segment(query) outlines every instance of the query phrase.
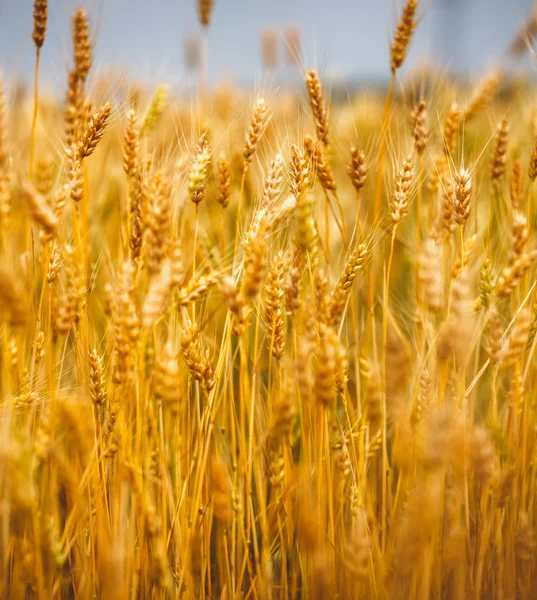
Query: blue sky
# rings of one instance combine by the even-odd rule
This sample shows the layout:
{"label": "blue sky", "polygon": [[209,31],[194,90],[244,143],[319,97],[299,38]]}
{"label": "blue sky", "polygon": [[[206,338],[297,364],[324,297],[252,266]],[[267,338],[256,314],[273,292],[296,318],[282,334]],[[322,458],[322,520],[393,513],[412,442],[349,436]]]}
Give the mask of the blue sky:
{"label": "blue sky", "polygon": [[[271,27],[281,32],[286,26],[295,24],[301,27],[306,66],[314,66],[327,75],[358,78],[382,78],[388,76],[388,52],[391,35],[400,13],[401,0],[215,0],[213,23],[209,31],[209,75],[212,82],[231,77],[237,81],[247,83],[262,79],[259,55],[259,32],[264,27]],[[183,46],[185,37],[199,33],[195,0],[49,0],[49,29],[42,56],[42,83],[50,88],[63,87],[70,54],[70,16],[80,4],[88,10],[96,40],[95,69],[113,65],[117,71],[151,83],[162,82],[179,85],[184,81]],[[412,66],[421,56],[428,56],[462,74],[474,74],[493,65],[501,58],[507,44],[520,27],[534,0],[421,0],[419,13],[422,18],[408,62]],[[5,78],[27,77],[32,73],[34,50],[31,38],[33,0],[0,0],[0,68]]]}

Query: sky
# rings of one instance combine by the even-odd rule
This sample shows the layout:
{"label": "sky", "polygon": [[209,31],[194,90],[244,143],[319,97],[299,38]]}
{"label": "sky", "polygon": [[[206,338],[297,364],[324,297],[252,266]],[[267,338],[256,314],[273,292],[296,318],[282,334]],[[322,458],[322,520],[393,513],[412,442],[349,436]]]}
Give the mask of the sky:
{"label": "sky", "polygon": [[[402,0],[215,0],[212,23],[208,33],[208,56],[210,82],[231,79],[246,84],[262,80],[258,33],[264,28],[273,28],[280,34],[287,26],[298,25],[301,29],[305,68],[314,67],[327,76],[349,80],[372,79],[381,80],[389,76],[389,46],[394,28],[400,15]],[[95,45],[94,67],[97,72],[112,68],[117,72],[141,81],[179,86],[187,80],[184,64],[184,42],[186,37],[198,35],[200,31],[195,0],[49,0],[49,25],[41,62],[41,85],[62,90],[70,63],[70,16],[82,5],[90,16]],[[421,0],[419,11],[420,22],[407,63],[409,69],[425,57],[460,75],[474,75],[494,66],[502,58],[506,46],[522,25],[534,0]],[[35,52],[31,38],[33,0],[0,0],[0,71],[5,79],[31,78]],[[278,76],[285,77],[283,68]]]}

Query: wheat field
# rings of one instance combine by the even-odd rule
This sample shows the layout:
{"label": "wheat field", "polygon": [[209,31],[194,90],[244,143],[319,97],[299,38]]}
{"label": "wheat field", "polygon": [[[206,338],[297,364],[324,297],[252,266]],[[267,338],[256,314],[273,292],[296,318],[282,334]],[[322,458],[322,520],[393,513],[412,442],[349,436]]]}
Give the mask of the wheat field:
{"label": "wheat field", "polygon": [[[511,78],[500,66],[469,86],[429,70],[400,74],[420,14],[417,0],[405,1],[390,49],[390,88],[332,100],[319,72],[295,57],[304,82],[300,89],[202,87],[195,101],[174,97],[164,83],[156,89],[92,75],[92,16],[80,8],[72,17],[72,57],[63,99],[39,94],[39,58],[47,33],[48,1],[34,0],[35,85],[25,94],[16,90],[16,74],[4,74],[0,94],[0,597],[7,598],[421,599],[529,599],[537,597],[536,528],[537,337],[536,242],[537,119],[530,82]],[[213,2],[199,0],[200,24],[210,29]]]}

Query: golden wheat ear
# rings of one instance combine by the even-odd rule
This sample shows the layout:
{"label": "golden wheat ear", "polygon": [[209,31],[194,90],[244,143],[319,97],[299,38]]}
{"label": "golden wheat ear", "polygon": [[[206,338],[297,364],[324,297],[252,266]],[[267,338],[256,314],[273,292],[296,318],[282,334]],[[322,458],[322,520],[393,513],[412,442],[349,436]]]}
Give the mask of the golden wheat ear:
{"label": "golden wheat ear", "polygon": [[276,32],[272,29],[264,29],[260,35],[260,41],[262,65],[265,70],[272,70],[277,68],[278,64],[278,38]]}
{"label": "golden wheat ear", "polygon": [[34,24],[32,36],[36,48],[34,78],[34,103],[31,135],[30,148],[30,156],[29,173],[31,179],[33,175],[36,131],[38,113],[39,97],[39,84],[38,80],[41,49],[44,44],[47,29],[48,11],[48,0],[34,0],[33,21]]}
{"label": "golden wheat ear", "polygon": [[454,217],[456,222],[459,226],[463,226],[468,219],[470,212],[470,203],[472,192],[472,181],[470,171],[466,169],[462,168],[454,175],[455,189],[455,212]]}
{"label": "golden wheat ear", "polygon": [[127,125],[125,130],[123,148],[123,167],[126,174],[131,179],[135,177],[139,168],[140,152],[140,129],[137,115],[133,109],[129,109],[127,116]]}
{"label": "golden wheat ear", "polygon": [[501,80],[499,71],[493,71],[482,80],[481,80],[473,92],[465,109],[462,117],[464,122],[467,123],[474,119],[489,105],[497,94]]}
{"label": "golden wheat ear", "polygon": [[40,49],[44,43],[47,30],[48,10],[48,0],[35,0],[34,4],[33,15],[34,25],[32,37],[36,48]]}
{"label": "golden wheat ear", "polygon": [[317,72],[311,68],[306,75],[306,84],[311,108],[315,123],[318,138],[323,144],[327,145],[329,140],[329,130],[328,113],[325,105],[322,87]]}
{"label": "golden wheat ear", "polygon": [[245,164],[246,165],[251,161],[259,142],[265,131],[269,121],[269,108],[264,98],[258,97],[255,103],[252,119],[246,135],[244,152],[243,153]]}
{"label": "golden wheat ear", "polygon": [[367,166],[365,156],[362,150],[361,150],[356,146],[352,146],[350,150],[350,160],[347,166],[347,172],[351,181],[351,183],[358,194],[365,184],[367,173]]}
{"label": "golden wheat ear", "polygon": [[304,147],[309,159],[310,159],[312,171],[316,174],[323,188],[328,192],[335,192],[337,189],[337,185],[330,165],[320,144],[316,144],[311,136],[305,136],[304,141]]}
{"label": "golden wheat ear", "polygon": [[217,201],[224,210],[229,205],[231,193],[231,173],[230,164],[223,153],[221,153],[218,162],[218,190]]}
{"label": "golden wheat ear", "polygon": [[397,226],[408,213],[410,201],[410,189],[414,175],[413,157],[410,153],[403,162],[400,170],[397,175],[395,183],[395,188],[392,200],[390,216],[394,226]]}
{"label": "golden wheat ear", "polygon": [[422,156],[426,148],[428,136],[426,128],[427,114],[427,108],[424,100],[421,100],[414,108],[411,113],[412,133],[414,141],[414,148],[417,155]]}
{"label": "golden wheat ear", "polygon": [[494,184],[498,184],[503,177],[505,173],[507,161],[507,156],[509,140],[509,125],[506,119],[502,119],[497,130],[490,170],[490,176],[491,180]]}
{"label": "golden wheat ear", "polygon": [[74,63],[74,69],[77,77],[84,86],[92,65],[92,46],[90,37],[88,16],[84,9],[79,8],[72,19],[73,35]]}
{"label": "golden wheat ear", "polygon": [[209,27],[211,20],[213,8],[213,0],[198,0],[198,12],[199,18],[201,25],[205,27]]}
{"label": "golden wheat ear", "polygon": [[111,112],[111,104],[108,102],[101,107],[93,114],[81,136],[78,147],[78,152],[79,160],[89,157],[93,153],[104,134]]}
{"label": "golden wheat ear", "polygon": [[194,158],[188,176],[188,189],[191,201],[198,207],[200,203],[204,198],[208,180],[208,173],[212,154],[207,132],[204,132],[200,137]]}
{"label": "golden wheat ear", "polygon": [[418,0],[407,0],[404,6],[401,18],[397,27],[390,50],[390,60],[391,68],[393,75],[402,66],[407,54],[408,47],[416,26],[415,15],[417,8]]}

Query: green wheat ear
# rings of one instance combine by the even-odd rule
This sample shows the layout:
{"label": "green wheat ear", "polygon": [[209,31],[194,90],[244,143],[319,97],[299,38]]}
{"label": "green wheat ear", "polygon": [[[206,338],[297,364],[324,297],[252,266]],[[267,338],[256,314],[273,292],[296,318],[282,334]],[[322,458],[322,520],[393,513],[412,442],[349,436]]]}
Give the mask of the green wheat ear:
{"label": "green wheat ear", "polygon": [[161,116],[165,108],[168,95],[168,87],[165,85],[160,85],[156,90],[146,110],[140,129],[140,136],[147,135],[153,131]]}

